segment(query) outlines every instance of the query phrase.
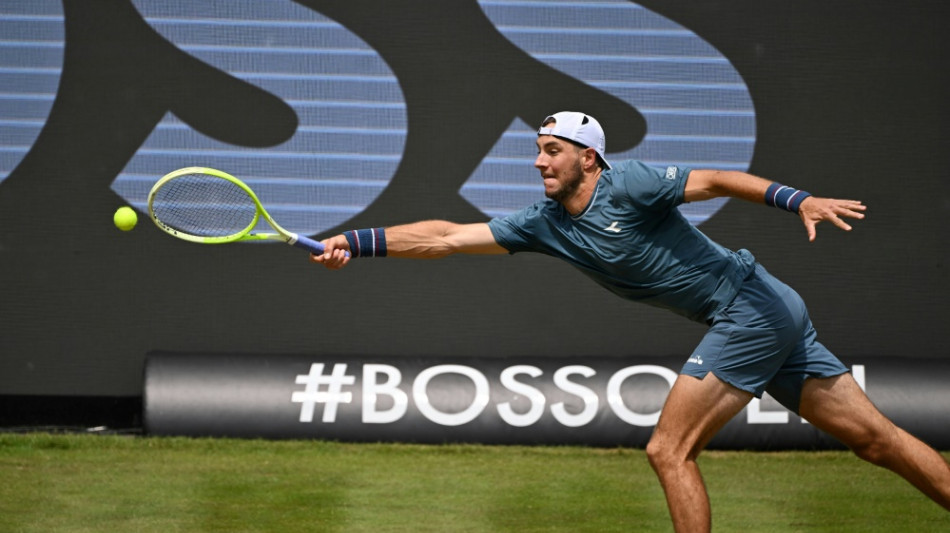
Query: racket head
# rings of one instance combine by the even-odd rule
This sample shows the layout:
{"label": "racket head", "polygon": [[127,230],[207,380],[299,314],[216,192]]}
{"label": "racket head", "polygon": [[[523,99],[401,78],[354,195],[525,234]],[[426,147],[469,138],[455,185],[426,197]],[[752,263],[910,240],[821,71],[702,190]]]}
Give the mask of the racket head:
{"label": "racket head", "polygon": [[193,242],[208,244],[226,243],[245,239],[257,224],[263,209],[258,199],[251,189],[238,179],[223,171],[205,167],[187,167],[170,172],[157,181],[149,193],[147,203],[150,218],[162,230],[178,238]]}

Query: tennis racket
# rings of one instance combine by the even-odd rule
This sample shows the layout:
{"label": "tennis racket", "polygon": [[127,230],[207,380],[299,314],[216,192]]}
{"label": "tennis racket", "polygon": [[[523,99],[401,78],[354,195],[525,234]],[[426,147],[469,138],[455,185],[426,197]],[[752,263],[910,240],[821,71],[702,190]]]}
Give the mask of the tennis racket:
{"label": "tennis racket", "polygon": [[[191,242],[206,244],[218,244],[242,241],[269,240],[280,241],[319,254],[325,251],[322,243],[286,230],[277,224],[265,209],[252,189],[236,177],[216,169],[201,167],[189,167],[173,171],[157,181],[148,195],[147,204],[150,217],[157,226],[170,235]],[[258,232],[256,228],[262,217],[275,232]]]}

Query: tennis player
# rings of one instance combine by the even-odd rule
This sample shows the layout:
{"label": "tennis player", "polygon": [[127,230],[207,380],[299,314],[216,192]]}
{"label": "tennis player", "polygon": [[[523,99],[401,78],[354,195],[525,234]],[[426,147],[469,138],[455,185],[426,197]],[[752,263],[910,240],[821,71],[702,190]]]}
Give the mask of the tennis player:
{"label": "tennis player", "polygon": [[618,296],[663,308],[709,326],[708,332],[688,359],[669,394],[646,452],[663,488],[676,532],[707,532],[711,526],[709,499],[695,459],[713,436],[751,400],[767,391],[786,407],[844,443],[861,458],[894,471],[946,509],[950,509],[950,466],[936,451],[893,424],[875,408],[841,362],[819,342],[801,297],[760,265],[748,250],[730,251],[714,242],[683,218],[677,205],[727,196],[765,204],[799,214],[810,241],[816,238],[816,224],[827,221],[847,232],[852,228],[844,219],[863,219],[866,207],[859,201],[824,198],[741,172],[671,167],[656,169],[634,160],[607,163],[604,132],[594,117],[576,112],[560,112],[546,118],[538,131],[536,167],[541,174],[547,199],[488,223],[458,224],[445,221],[427,221],[385,228],[355,230],[324,240],[325,252],[310,259],[333,270],[350,262],[343,250],[355,257],[439,258],[454,253],[487,254],[537,252],[561,258]]}

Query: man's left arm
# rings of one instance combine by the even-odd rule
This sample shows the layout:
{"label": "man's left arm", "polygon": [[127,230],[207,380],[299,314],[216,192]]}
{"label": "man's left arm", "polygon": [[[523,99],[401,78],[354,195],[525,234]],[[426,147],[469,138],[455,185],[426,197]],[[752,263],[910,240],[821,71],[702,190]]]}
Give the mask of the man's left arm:
{"label": "man's left arm", "polygon": [[866,208],[861,201],[826,198],[813,196],[808,193],[762,178],[738,171],[703,170],[692,170],[687,178],[684,195],[684,201],[689,202],[701,201],[724,196],[739,198],[756,203],[763,203],[797,213],[800,217],[807,230],[809,241],[814,241],[816,237],[816,225],[823,221],[829,221],[842,230],[849,231],[853,228],[841,218],[863,219]]}

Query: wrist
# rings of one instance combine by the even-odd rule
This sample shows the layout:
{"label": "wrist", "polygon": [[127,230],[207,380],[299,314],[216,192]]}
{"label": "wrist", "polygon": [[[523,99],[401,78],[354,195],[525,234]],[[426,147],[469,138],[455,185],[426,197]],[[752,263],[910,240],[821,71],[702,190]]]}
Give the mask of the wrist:
{"label": "wrist", "polygon": [[387,252],[385,229],[381,227],[346,231],[343,234],[349,245],[352,257],[385,257]]}
{"label": "wrist", "polygon": [[801,203],[807,198],[811,196],[810,193],[777,183],[772,183],[768,188],[765,195],[765,203],[770,206],[779,208],[794,213],[798,213]]}

